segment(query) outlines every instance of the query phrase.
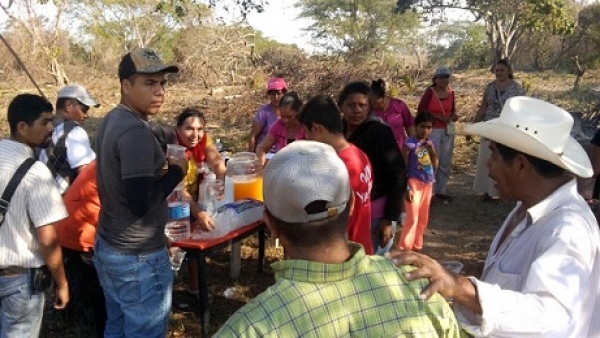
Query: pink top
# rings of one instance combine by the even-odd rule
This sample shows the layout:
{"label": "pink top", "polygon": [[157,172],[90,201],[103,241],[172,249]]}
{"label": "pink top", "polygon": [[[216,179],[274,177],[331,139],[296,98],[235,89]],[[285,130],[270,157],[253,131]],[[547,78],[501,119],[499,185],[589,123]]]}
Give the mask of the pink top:
{"label": "pink top", "polygon": [[[287,133],[287,129],[284,122],[280,118],[269,128],[268,135],[274,138],[275,142],[275,153],[285,147],[288,143]],[[300,127],[297,132],[294,140],[300,140],[306,138],[304,128]]]}
{"label": "pink top", "polygon": [[406,128],[410,127],[414,125],[414,117],[412,116],[408,107],[403,101],[395,98],[390,98],[390,102],[386,110],[384,111],[373,110],[374,113],[385,123],[392,129],[399,149],[400,149],[404,143],[406,134]]}

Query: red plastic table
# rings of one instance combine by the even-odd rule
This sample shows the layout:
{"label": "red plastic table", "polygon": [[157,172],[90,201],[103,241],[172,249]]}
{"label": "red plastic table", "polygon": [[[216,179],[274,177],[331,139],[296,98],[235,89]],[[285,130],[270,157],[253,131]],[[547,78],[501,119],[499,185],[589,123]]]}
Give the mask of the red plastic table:
{"label": "red plastic table", "polygon": [[[262,272],[263,267],[265,242],[265,224],[260,220],[237,229],[220,238],[214,239],[188,239],[175,242],[173,245],[179,247],[198,258],[198,272],[201,319],[202,336],[207,338],[210,317],[210,313],[208,301],[208,277],[206,259],[207,256],[212,250],[221,248],[231,244],[233,246],[248,237],[258,232],[259,238],[258,272]],[[232,262],[235,257],[232,256]],[[239,255],[239,251],[235,254]],[[234,254],[232,249],[232,255]]]}

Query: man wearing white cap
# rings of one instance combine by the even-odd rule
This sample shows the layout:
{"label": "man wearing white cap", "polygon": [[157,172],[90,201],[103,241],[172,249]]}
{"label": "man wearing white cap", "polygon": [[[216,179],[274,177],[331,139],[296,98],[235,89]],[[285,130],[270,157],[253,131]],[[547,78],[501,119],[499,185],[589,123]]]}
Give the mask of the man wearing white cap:
{"label": "man wearing white cap", "polygon": [[460,337],[460,331],[447,302],[438,294],[426,301],[418,296],[426,281],[422,280],[419,284],[408,283],[402,274],[411,269],[395,267],[393,263],[380,256],[367,256],[361,245],[346,241],[346,230],[352,198],[347,167],[331,146],[315,141],[296,141],[275,154],[265,168],[264,183],[265,221],[273,237],[279,238],[288,258],[271,266],[275,271],[276,283],[239,310],[229,319],[215,337],[399,337]]}
{"label": "man wearing white cap", "polygon": [[98,108],[99,104],[84,87],[77,85],[70,85],[62,88],[58,93],[56,104],[56,113],[53,121],[55,127],[51,145],[47,148],[38,150],[38,159],[47,165],[53,174],[60,191],[64,193],[79,172],[95,159],[96,155],[91,147],[88,135],[81,125],[87,117],[88,112],[91,107]]}
{"label": "man wearing white cap", "polygon": [[397,259],[399,264],[414,264],[419,268],[407,275],[408,279],[428,277],[432,283],[422,292],[425,298],[438,292],[446,297],[453,297],[457,316],[464,328],[476,337],[600,337],[600,236],[597,222],[583,198],[578,194],[574,176],[588,177],[592,175],[591,164],[584,150],[570,135],[573,119],[566,111],[546,102],[528,97],[515,97],[507,100],[499,118],[465,127],[464,133],[482,136],[490,140],[491,156],[486,163],[501,197],[517,201],[516,206],[506,219],[491,245],[481,279],[451,274],[429,257],[409,252],[393,253],[392,258]]}

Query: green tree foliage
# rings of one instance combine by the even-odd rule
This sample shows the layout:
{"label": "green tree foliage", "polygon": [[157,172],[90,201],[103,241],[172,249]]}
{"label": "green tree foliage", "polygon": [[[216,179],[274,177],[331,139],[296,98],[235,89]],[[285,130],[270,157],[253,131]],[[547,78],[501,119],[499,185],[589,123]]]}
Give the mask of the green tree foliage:
{"label": "green tree foliage", "polygon": [[441,24],[437,31],[437,39],[438,43],[434,45],[430,53],[431,63],[441,65],[450,65],[454,68],[478,68],[487,67],[491,62],[491,57],[488,46],[487,41],[485,26],[481,24],[466,22],[459,22],[451,24]]}
{"label": "green tree foliage", "polygon": [[448,9],[461,9],[472,13],[477,21],[481,20],[485,25],[488,42],[494,60],[511,57],[519,45],[519,41],[526,32],[545,30],[551,33],[572,32],[574,28],[574,17],[566,0],[469,0],[465,1],[457,0],[397,0],[397,10],[402,13],[410,11],[419,11],[432,14],[439,14]]}
{"label": "green tree foliage", "polygon": [[81,32],[82,34],[80,38],[85,40],[89,48],[92,61],[106,70],[113,69],[115,63],[123,53],[136,47],[149,47],[157,50],[166,58],[171,60],[174,56],[174,47],[184,28],[202,25],[211,18],[212,12],[205,3],[189,0],[81,0],[70,11],[75,20],[80,20]]}
{"label": "green tree foliage", "polygon": [[395,0],[299,0],[296,6],[301,10],[300,17],[310,19],[313,23],[306,29],[314,39],[314,44],[330,52],[339,53],[352,57],[359,56],[372,56],[401,48],[406,39],[419,27],[419,20],[416,14],[410,13],[399,15],[395,13]]}
{"label": "green tree foliage", "polygon": [[600,47],[600,3],[596,2],[583,8],[579,13],[578,17],[577,38],[577,45],[576,50],[581,56],[582,62],[588,64],[593,68],[600,68],[600,56],[597,51]]}

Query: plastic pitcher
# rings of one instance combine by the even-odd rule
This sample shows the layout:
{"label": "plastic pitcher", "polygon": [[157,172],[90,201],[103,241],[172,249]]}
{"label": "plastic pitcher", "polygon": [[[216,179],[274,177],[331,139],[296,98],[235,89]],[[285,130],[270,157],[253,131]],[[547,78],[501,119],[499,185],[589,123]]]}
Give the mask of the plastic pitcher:
{"label": "plastic pitcher", "polygon": [[246,198],[263,201],[262,186],[263,188],[263,179],[260,173],[258,172],[260,167],[259,160],[255,153],[247,152],[242,152],[240,153],[236,153],[231,156],[227,164],[226,179],[226,185],[228,180],[233,183],[233,198],[235,201]]}

